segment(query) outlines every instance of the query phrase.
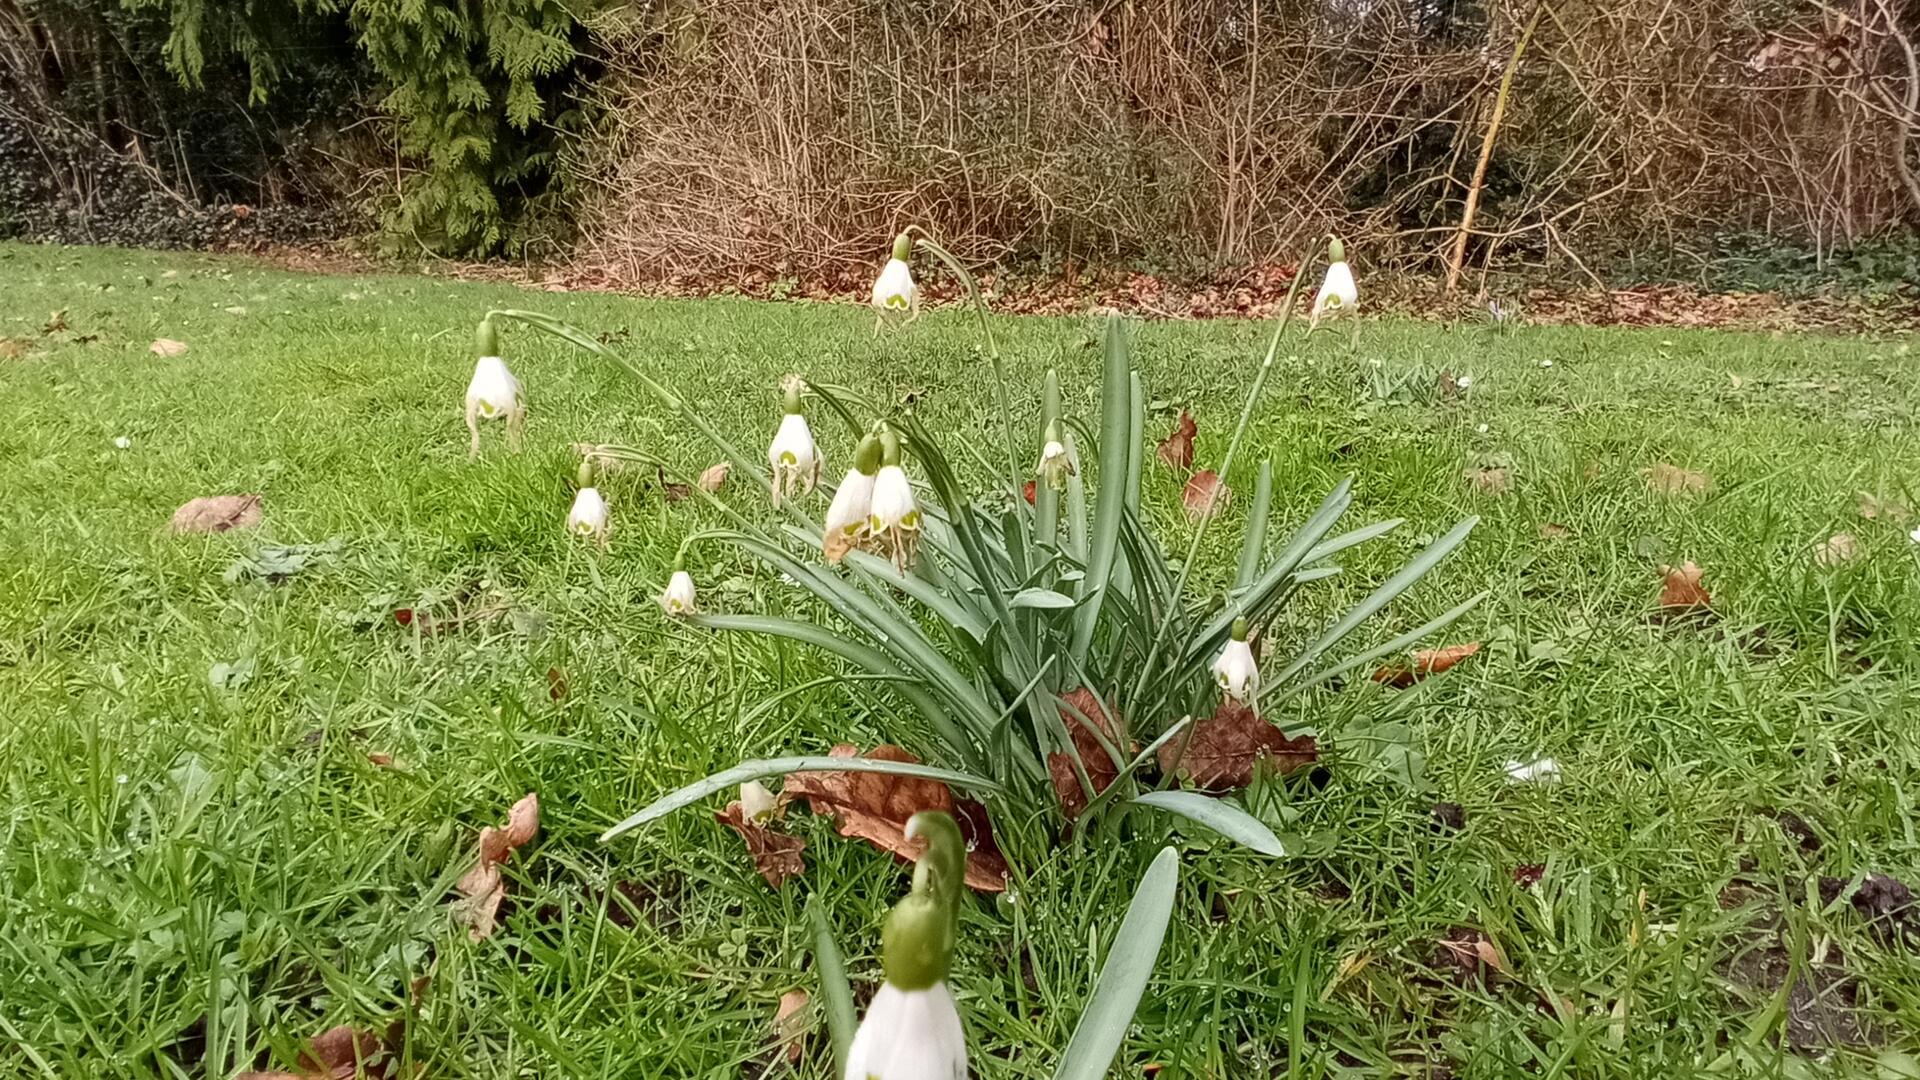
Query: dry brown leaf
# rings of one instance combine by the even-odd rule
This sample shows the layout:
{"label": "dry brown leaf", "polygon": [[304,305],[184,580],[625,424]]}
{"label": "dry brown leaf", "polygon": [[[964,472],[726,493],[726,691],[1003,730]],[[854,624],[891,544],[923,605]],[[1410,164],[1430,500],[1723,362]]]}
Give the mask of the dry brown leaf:
{"label": "dry brown leaf", "polygon": [[1858,558],[1862,553],[1855,537],[1846,533],[1836,533],[1816,545],[1814,557],[1818,564],[1829,567],[1841,565],[1851,562]]}
{"label": "dry brown leaf", "polygon": [[701,473],[698,479],[698,486],[703,490],[710,493],[718,492],[727,479],[730,473],[730,463],[722,461],[709,467]]}
{"label": "dry brown leaf", "polygon": [[1187,732],[1163,745],[1157,754],[1164,772],[1174,773],[1192,787],[1209,790],[1237,789],[1250,784],[1257,768],[1269,767],[1283,776],[1317,761],[1317,744],[1311,734],[1290,738],[1243,703],[1224,697],[1212,718],[1196,721]]}
{"label": "dry brown leaf", "polygon": [[297,1063],[298,1072],[252,1071],[239,1074],[236,1080],[353,1080],[358,1077],[374,1080],[387,1080],[394,1076],[394,1058],[387,1039],[378,1034],[357,1029],[350,1025],[339,1025],[309,1039],[300,1054]]}
{"label": "dry brown leaf", "polygon": [[776,1040],[782,1048],[789,1064],[797,1065],[802,1058],[809,1025],[807,1011],[809,996],[805,990],[795,989],[782,994],[773,1024],[773,1032]]}
{"label": "dry brown leaf", "polygon": [[657,476],[664,497],[668,503],[676,503],[685,499],[691,494],[692,488],[688,485],[671,481],[667,478],[663,467],[656,467]]}
{"label": "dry brown leaf", "polygon": [[1373,680],[1398,688],[1406,688],[1428,675],[1443,673],[1460,662],[1478,653],[1482,646],[1481,642],[1476,641],[1437,649],[1417,650],[1413,653],[1411,665],[1397,663],[1380,667],[1372,675]]}
{"label": "dry brown leaf", "polygon": [[489,937],[495,928],[495,918],[505,893],[505,880],[498,867],[513,851],[530,841],[538,831],[539,805],[536,793],[529,793],[511,807],[504,827],[485,826],[478,837],[478,862],[455,886],[465,899],[456,905],[458,915],[469,926],[471,938],[476,941]]}
{"label": "dry brown leaf", "polygon": [[[1091,691],[1083,687],[1062,695],[1061,716],[1095,793],[1103,792],[1118,777],[1119,769],[1098,735],[1089,728],[1087,721],[1091,720],[1110,744],[1118,739],[1116,725],[1108,707]],[[1049,773],[1057,795],[1069,820],[1076,819],[1086,808],[1089,801],[1070,755],[1063,751],[1055,751],[1048,754]]]}
{"label": "dry brown leaf", "polygon": [[565,675],[556,667],[549,667],[546,672],[546,678],[550,700],[556,703],[562,702],[569,696],[569,686]]}
{"label": "dry brown leaf", "polygon": [[1662,566],[1663,581],[1659,599],[1660,608],[1672,612],[1701,610],[1711,607],[1711,597],[1702,584],[1703,571],[1696,563],[1689,561],[1678,567]]}
{"label": "dry brown leaf", "polygon": [[1186,484],[1183,493],[1183,502],[1190,517],[1196,520],[1201,520],[1225,508],[1230,503],[1231,491],[1214,470],[1204,470],[1193,475]]}
{"label": "dry brown leaf", "polygon": [[1455,927],[1437,941],[1432,960],[1432,966],[1452,972],[1458,981],[1464,982],[1469,978],[1486,981],[1490,973],[1512,976],[1512,969],[1503,953],[1486,933],[1473,928]]}
{"label": "dry brown leaf", "polygon": [[164,338],[154,339],[148,350],[155,355],[163,357],[177,357],[185,354],[188,350],[187,344],[177,340]]}
{"label": "dry brown leaf", "polygon": [[1879,497],[1862,491],[1858,496],[1859,501],[1858,508],[1859,515],[1865,520],[1885,520],[1898,525],[1903,525],[1914,518],[1913,510],[1902,502],[1895,499]]}
{"label": "dry brown leaf", "polygon": [[42,326],[41,331],[42,336],[63,332],[69,329],[69,324],[67,318],[68,310],[63,308],[52,312],[49,318]]}
{"label": "dry brown leaf", "polygon": [[[1005,890],[1008,869],[996,845],[983,806],[971,800],[957,800],[945,784],[938,781],[873,772],[825,771],[792,773],[782,792],[786,798],[806,798],[813,813],[835,817],[841,836],[862,838],[908,862],[919,856],[925,844],[905,840],[905,823],[920,810],[942,810],[954,815],[968,844],[965,880],[970,887],[987,893]],[[896,746],[881,744],[865,755],[868,759],[918,764],[918,758]],[[861,757],[853,745],[843,744],[833,747],[831,757]]]}
{"label": "dry brown leaf", "polygon": [[778,889],[788,880],[804,871],[803,851],[806,845],[804,839],[772,829],[748,819],[741,802],[737,799],[715,814],[716,821],[732,829],[741,836],[756,869],[772,888]]}
{"label": "dry brown leaf", "polygon": [[1542,539],[1553,540],[1567,539],[1575,535],[1572,529],[1564,525],[1552,522],[1542,522],[1538,528],[1538,534]]}
{"label": "dry brown leaf", "polygon": [[1701,494],[1709,488],[1710,480],[1706,474],[1689,470],[1666,463],[1657,463],[1641,471],[1649,486],[1657,493],[1672,496]]}
{"label": "dry brown leaf", "polygon": [[1504,466],[1483,467],[1473,466],[1463,470],[1462,477],[1469,487],[1482,494],[1497,495],[1506,493],[1511,488],[1512,480],[1511,469]]}
{"label": "dry brown leaf", "polygon": [[261,520],[263,510],[262,497],[258,495],[200,496],[180,506],[171,517],[168,528],[175,533],[216,533],[254,526]]}
{"label": "dry brown leaf", "polygon": [[369,762],[374,765],[385,768],[395,768],[395,761],[392,755],[384,752],[370,752],[366,755]]}
{"label": "dry brown leaf", "polygon": [[1197,431],[1197,426],[1190,412],[1183,408],[1172,433],[1158,444],[1158,457],[1172,467],[1183,472],[1191,469],[1194,457],[1194,442]]}
{"label": "dry brown leaf", "polygon": [[22,358],[27,352],[27,342],[13,338],[0,338],[0,360],[14,360]]}

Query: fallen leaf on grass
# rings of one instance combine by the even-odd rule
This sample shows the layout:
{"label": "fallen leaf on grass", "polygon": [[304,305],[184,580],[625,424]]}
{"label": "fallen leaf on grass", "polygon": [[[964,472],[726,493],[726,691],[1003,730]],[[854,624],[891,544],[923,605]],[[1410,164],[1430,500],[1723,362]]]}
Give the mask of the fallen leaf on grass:
{"label": "fallen leaf on grass", "polygon": [[1542,522],[1538,528],[1538,534],[1542,539],[1553,540],[1567,539],[1574,535],[1574,530],[1564,525],[1552,522]]}
{"label": "fallen leaf on grass", "polygon": [[808,1027],[807,1007],[810,999],[806,990],[794,989],[782,995],[773,1023],[773,1033],[789,1064],[797,1065],[802,1058]]}
{"label": "fallen leaf on grass", "polygon": [[772,888],[778,889],[788,880],[804,871],[803,851],[806,845],[804,839],[762,825],[749,817],[740,800],[728,803],[724,810],[715,813],[716,820],[740,835],[757,870]]}
{"label": "fallen leaf on grass", "polygon": [[1836,533],[1816,545],[1814,556],[1816,562],[1821,566],[1832,567],[1852,562],[1862,554],[1855,537],[1846,533]]}
{"label": "fallen leaf on grass", "polygon": [[386,1038],[378,1034],[357,1029],[350,1025],[339,1025],[309,1039],[297,1059],[298,1072],[275,1072],[251,1071],[239,1074],[236,1080],[350,1080],[360,1076],[372,1080],[387,1080],[394,1075],[394,1057]]}
{"label": "fallen leaf on grass", "polygon": [[1642,475],[1655,492],[1670,496],[1699,494],[1706,491],[1710,483],[1709,478],[1704,474],[1666,463],[1657,463],[1642,471]]}
{"label": "fallen leaf on grass", "polygon": [[1453,928],[1437,941],[1431,965],[1442,970],[1451,968],[1457,981],[1463,982],[1469,977],[1485,980],[1490,972],[1511,976],[1512,970],[1502,951],[1484,932],[1470,928]]}
{"label": "fallen leaf on grass", "polygon": [[1428,675],[1443,673],[1460,662],[1478,653],[1482,647],[1482,642],[1475,641],[1436,649],[1414,651],[1411,665],[1397,663],[1380,667],[1372,675],[1373,680],[1396,688],[1407,688]]}
{"label": "fallen leaf on grass", "polygon": [[1522,864],[1515,866],[1512,872],[1512,879],[1517,886],[1524,889],[1529,888],[1539,883],[1544,876],[1545,864]]}
{"label": "fallen leaf on grass", "polygon": [[1208,517],[1227,506],[1231,498],[1231,491],[1214,470],[1204,470],[1193,475],[1186,483],[1183,493],[1183,502],[1190,517],[1197,521]]}
{"label": "fallen leaf on grass", "polygon": [[455,904],[457,917],[468,926],[472,940],[479,941],[489,937],[496,927],[495,918],[505,894],[505,879],[498,867],[513,851],[529,842],[538,831],[539,805],[536,793],[529,793],[512,806],[503,827],[484,826],[478,838],[478,862],[456,885],[456,889],[465,899]]}
{"label": "fallen leaf on grass", "polygon": [[[860,838],[909,862],[924,850],[924,842],[907,842],[903,831],[908,820],[920,810],[942,810],[954,815],[968,844],[965,879],[968,886],[982,892],[1004,891],[1008,869],[996,845],[983,806],[971,800],[957,799],[945,784],[934,780],[871,772],[821,771],[792,773],[782,792],[788,798],[806,798],[813,813],[835,817],[841,836]],[[918,758],[896,746],[881,744],[865,755],[868,759],[918,764]],[[841,744],[830,750],[833,757],[849,758],[861,756],[853,745]]]}
{"label": "fallen leaf on grass", "polygon": [[[1117,740],[1116,727],[1107,706],[1091,691],[1083,687],[1062,695],[1061,717],[1095,794],[1103,791],[1118,778],[1119,770],[1111,754],[1102,743],[1100,734],[1111,744]],[[1075,769],[1072,756],[1061,750],[1047,754],[1049,773],[1056,793],[1069,820],[1076,819],[1087,807],[1089,799]],[[1098,736],[1088,725],[1088,720],[1099,728]]]}
{"label": "fallen leaf on grass", "polygon": [[1251,783],[1256,769],[1269,768],[1283,776],[1317,761],[1317,744],[1311,734],[1289,738],[1279,728],[1258,716],[1250,707],[1231,698],[1224,698],[1212,717],[1196,721],[1187,733],[1164,744],[1157,753],[1163,771],[1176,774],[1185,783],[1202,790],[1225,790],[1241,788]]}
{"label": "fallen leaf on grass", "polygon": [[395,761],[392,755],[384,752],[370,752],[366,755],[369,762],[374,765],[385,768],[396,768]]}
{"label": "fallen leaf on grass", "polygon": [[52,312],[49,318],[42,326],[40,333],[44,336],[64,332],[70,327],[67,318],[67,309],[63,308]]}
{"label": "fallen leaf on grass", "polygon": [[25,356],[27,349],[27,342],[12,338],[0,338],[0,359],[9,360],[16,360]]}
{"label": "fallen leaf on grass", "polygon": [[692,488],[688,485],[671,481],[667,478],[663,467],[656,466],[657,477],[664,497],[668,503],[677,503],[687,498],[691,494]]}
{"label": "fallen leaf on grass", "polygon": [[1658,603],[1665,613],[1699,612],[1711,607],[1711,597],[1702,584],[1703,570],[1691,560],[1678,567],[1662,566],[1663,580]]}
{"label": "fallen leaf on grass", "polygon": [[184,355],[188,350],[188,344],[177,340],[164,338],[154,339],[148,350],[155,355],[169,358]]}
{"label": "fallen leaf on grass", "polygon": [[169,529],[176,534],[193,533],[218,533],[256,525],[261,519],[263,511],[262,496],[250,495],[199,496],[178,507],[169,521]]}
{"label": "fallen leaf on grass", "polygon": [[1172,433],[1158,444],[1158,456],[1171,467],[1183,471],[1191,469],[1194,457],[1194,440],[1197,433],[1197,426],[1190,412],[1183,408]]}
{"label": "fallen leaf on grass", "polygon": [[1904,524],[1913,518],[1914,514],[1911,508],[1898,500],[1876,496],[1862,491],[1858,496],[1858,511],[1861,518],[1868,520],[1885,520],[1895,524]]}
{"label": "fallen leaf on grass", "polygon": [[1462,479],[1471,488],[1480,494],[1495,495],[1504,494],[1512,488],[1512,473],[1510,468],[1503,466],[1484,467],[1480,466],[1472,466],[1463,470]]}
{"label": "fallen leaf on grass", "polygon": [[546,672],[546,678],[550,700],[556,703],[562,702],[568,697],[569,687],[565,675],[556,667],[549,667]]}
{"label": "fallen leaf on grass", "polygon": [[711,493],[719,491],[727,479],[730,473],[730,463],[722,461],[709,467],[701,473],[698,479],[698,485],[701,490]]}

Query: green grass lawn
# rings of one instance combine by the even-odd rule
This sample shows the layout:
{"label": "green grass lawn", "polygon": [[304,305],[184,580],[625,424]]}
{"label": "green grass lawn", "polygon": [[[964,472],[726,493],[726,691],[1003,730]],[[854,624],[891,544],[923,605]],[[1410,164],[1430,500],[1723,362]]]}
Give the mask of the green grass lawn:
{"label": "green grass lawn", "polygon": [[[720,519],[636,472],[607,481],[616,530],[604,556],[562,534],[579,441],[636,443],[694,473],[713,461],[700,439],[600,359],[510,328],[505,349],[533,404],[524,452],[508,455],[496,426],[472,463],[460,414],[475,321],[490,307],[534,307],[602,332],[746,444],[763,445],[778,420],[777,379],[794,370],[916,405],[929,423],[990,452],[992,382],[967,319],[945,310],[876,340],[866,311],[832,306],[630,300],[406,277],[292,275],[233,258],[0,246],[0,395],[0,1074],[28,1076],[211,1076],[295,1060],[302,1039],[335,1024],[403,1025],[404,1048],[433,1077],[740,1076],[787,1069],[767,1047],[780,994],[815,987],[804,904],[825,901],[858,983],[872,984],[879,921],[907,880],[898,863],[798,813],[809,868],[776,893],[703,807],[602,845],[598,833],[661,793],[749,756],[823,752],[836,742],[927,744],[911,716],[843,683],[821,654],[668,623],[653,602],[683,537]],[[955,978],[981,1077],[1049,1077],[1137,877],[1166,836],[1183,849],[1176,919],[1116,1075],[1173,1077],[1450,1076],[1897,1075],[1920,1040],[1919,911],[1862,917],[1889,889],[1868,874],[1920,881],[1916,523],[1861,518],[1858,492],[1920,506],[1917,362],[1898,341],[1707,332],[1458,327],[1381,320],[1286,349],[1229,485],[1247,493],[1260,456],[1273,459],[1279,537],[1344,476],[1356,477],[1354,521],[1408,521],[1311,594],[1299,624],[1360,598],[1424,541],[1470,513],[1483,518],[1469,545],[1377,620],[1374,642],[1490,589],[1447,641],[1485,641],[1481,655],[1407,691],[1358,680],[1291,702],[1282,721],[1320,732],[1325,768],[1256,786],[1247,805],[1306,839],[1302,855],[1269,861],[1196,828],[1134,818],[1142,843],[1015,848],[1015,893],[969,908]],[[1133,327],[1161,435],[1191,406],[1202,467],[1218,464],[1267,328],[1228,321]],[[502,930],[476,945],[448,914],[478,830],[531,790],[543,803],[541,835],[513,858]],[[1089,321],[1027,318],[998,326],[1030,413],[1046,366],[1061,369],[1069,410],[1093,420],[1099,354]],[[774,575],[720,547],[694,547],[689,561],[710,610],[777,611],[805,604]],[[260,527],[211,537],[169,535],[168,515],[194,495],[261,493]],[[1654,618],[1662,563],[1701,565],[1719,617],[1708,625]],[[339,545],[282,584],[227,578],[235,561],[271,544]],[[1162,537],[1185,548],[1178,478],[1150,460],[1147,503]],[[1229,570],[1244,497],[1218,522],[1195,576],[1217,590]],[[508,608],[432,636],[396,624],[394,610],[449,611]],[[1641,472],[1662,462],[1709,475],[1706,495],[1657,495]],[[1482,978],[1441,943],[1496,942],[1509,970]],[[1511,784],[1505,763],[1546,753],[1561,763],[1559,785]],[[1507,468],[1510,491],[1480,491],[1462,479],[1467,468]],[[1815,545],[1851,533],[1858,558],[1824,567]],[[818,1022],[799,1074],[831,1073]],[[1457,397],[1433,392],[1439,370],[1472,377]],[[1463,828],[1435,828],[1438,802],[1459,804]],[[829,473],[846,467],[850,445],[828,438]],[[151,355],[154,338],[187,342],[184,356]]]}

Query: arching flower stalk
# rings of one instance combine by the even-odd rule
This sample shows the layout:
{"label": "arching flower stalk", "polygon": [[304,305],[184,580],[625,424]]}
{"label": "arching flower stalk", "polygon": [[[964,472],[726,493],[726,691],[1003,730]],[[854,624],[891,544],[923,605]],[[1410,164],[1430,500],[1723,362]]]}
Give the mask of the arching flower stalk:
{"label": "arching flower stalk", "polygon": [[882,962],[886,980],[873,999],[848,1051],[844,1080],[965,1080],[968,1074],[965,1034],[948,982],[958,930],[966,847],[954,818],[942,811],[921,811],[908,820],[905,837],[926,839],[927,849],[917,863],[911,891],[891,911],[882,930]]}

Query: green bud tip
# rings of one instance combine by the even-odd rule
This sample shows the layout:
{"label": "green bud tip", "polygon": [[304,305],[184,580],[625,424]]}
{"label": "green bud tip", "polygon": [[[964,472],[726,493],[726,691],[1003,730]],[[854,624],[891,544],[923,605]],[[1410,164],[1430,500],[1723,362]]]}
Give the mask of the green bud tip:
{"label": "green bud tip", "polygon": [[1336,263],[1345,261],[1344,245],[1341,240],[1336,237],[1330,237],[1328,245],[1329,261]]}
{"label": "green bud tip", "polygon": [[595,467],[591,458],[584,458],[578,467],[576,475],[577,486],[582,489],[594,486]]}
{"label": "green bud tip", "polygon": [[1049,420],[1046,426],[1044,436],[1046,442],[1059,442],[1064,444],[1064,429],[1061,420],[1057,417]]}
{"label": "green bud tip", "polygon": [[882,960],[887,982],[897,988],[910,991],[927,989],[948,978],[957,935],[965,867],[965,844],[954,818],[944,811],[923,811],[912,816],[904,833],[909,839],[924,838],[928,847],[916,865],[911,892],[891,910],[882,931]]}
{"label": "green bud tip", "polygon": [[477,326],[476,335],[477,355],[483,357],[492,356],[497,358],[500,354],[498,329],[490,316],[483,319]]}
{"label": "green bud tip", "polygon": [[869,434],[857,445],[854,457],[854,467],[859,473],[869,476],[876,474],[880,466],[883,452],[882,441],[877,435]]}
{"label": "green bud tip", "polygon": [[1249,629],[1247,619],[1243,616],[1236,618],[1232,624],[1231,635],[1234,641],[1243,642],[1247,640]]}
{"label": "green bud tip", "polygon": [[802,381],[796,377],[787,379],[783,386],[784,414],[798,414],[802,412],[801,401]]}
{"label": "green bud tip", "polygon": [[910,258],[912,247],[912,237],[906,232],[901,232],[893,242],[891,258],[904,262]]}
{"label": "green bud tip", "polygon": [[882,452],[881,465],[886,466],[899,466],[902,459],[901,445],[897,434],[889,427],[883,429],[879,435]]}

